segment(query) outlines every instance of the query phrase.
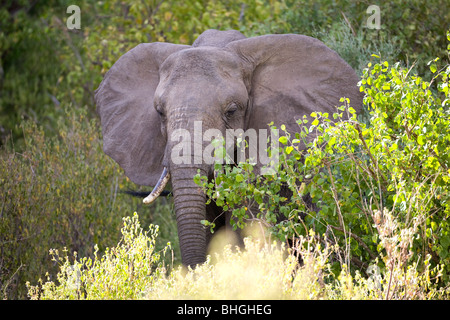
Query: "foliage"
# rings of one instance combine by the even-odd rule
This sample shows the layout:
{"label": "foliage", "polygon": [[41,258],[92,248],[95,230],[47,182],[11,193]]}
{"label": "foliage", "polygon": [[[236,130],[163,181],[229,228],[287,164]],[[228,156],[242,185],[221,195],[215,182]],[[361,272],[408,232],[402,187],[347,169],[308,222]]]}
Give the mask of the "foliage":
{"label": "foliage", "polygon": [[[266,241],[262,238],[250,237],[245,239],[245,250],[225,244],[223,249],[212,253],[207,262],[193,270],[186,270],[181,267],[166,266],[161,259],[169,250],[168,245],[160,251],[155,251],[155,244],[158,233],[158,226],[152,226],[144,233],[136,213],[131,217],[125,217],[121,241],[114,247],[106,250],[102,257],[95,255],[94,259],[80,258],[76,254],[72,259],[67,256],[61,257],[57,251],[52,250],[53,259],[60,265],[56,281],[40,280],[36,286],[27,283],[30,299],[212,299],[378,299],[382,298],[401,299],[415,299],[446,298],[450,294],[444,290],[438,290],[429,277],[429,266],[422,275],[413,268],[409,268],[406,272],[396,266],[393,270],[399,280],[393,282],[389,273],[385,276],[374,272],[372,277],[367,279],[358,274],[353,278],[344,267],[342,272],[337,278],[330,270],[329,258],[336,252],[336,246],[322,246],[313,233],[298,239],[293,251],[287,252],[283,245]],[[300,265],[298,256],[303,257]]]}
{"label": "foliage", "polygon": [[[136,213],[131,217],[127,217],[123,219],[122,237],[117,246],[113,248],[107,248],[102,257],[98,257],[98,247],[95,247],[93,259],[84,257],[78,261],[75,251],[73,263],[67,256],[61,257],[58,250],[49,250],[53,260],[60,265],[60,270],[57,276],[57,285],[49,277],[44,284],[40,279],[41,287],[28,285],[30,298],[51,299],[139,299],[147,285],[148,281],[151,282],[153,277],[158,277],[162,269],[158,265],[160,258],[160,252],[155,251],[156,236],[158,232],[158,227],[150,226],[149,231],[143,232]],[[164,254],[168,246],[162,253]]]}
{"label": "foliage", "polygon": [[[81,10],[81,29],[68,30],[65,23],[70,14],[66,13],[67,7],[73,3],[68,0],[54,0],[42,2],[14,1],[8,0],[0,10],[0,86],[2,93],[0,100],[0,136],[4,139],[11,131],[16,141],[23,133],[14,126],[24,119],[32,119],[44,128],[47,133],[58,134],[55,129],[59,118],[64,116],[63,107],[69,103],[76,107],[87,105],[94,112],[94,91],[101,80],[102,76],[123,53],[142,42],[164,41],[185,44],[191,44],[200,33],[209,28],[239,30],[249,37],[269,33],[298,33],[317,37],[339,53],[355,68],[360,72],[373,52],[381,53],[384,59],[391,61],[401,61],[407,65],[414,61],[428,61],[434,57],[444,55],[445,34],[450,18],[449,2],[445,0],[433,0],[426,3],[416,0],[406,2],[398,0],[381,3],[381,30],[371,30],[366,27],[368,1],[337,1],[325,0],[300,2],[291,0],[225,1],[195,0],[183,1],[144,1],[138,0],[116,1],[76,1]],[[428,71],[419,63],[419,75]]]}
{"label": "foliage", "polygon": [[[315,36],[320,39],[325,38],[339,28],[339,21],[345,21],[355,38],[359,38],[363,50],[372,47],[372,53],[377,52],[382,54],[383,59],[393,61],[400,61],[406,65],[410,65],[416,61],[420,61],[417,72],[422,75],[429,72],[423,64],[435,57],[443,57],[446,53],[446,32],[450,26],[450,3],[445,0],[434,0],[426,2],[415,0],[404,1],[398,0],[375,3],[370,1],[359,1],[343,0],[339,1],[325,0],[320,1],[310,0],[301,1],[285,0],[287,9],[284,13],[285,27],[284,31]],[[380,7],[380,29],[369,29],[366,24],[370,14],[366,12],[369,6],[374,4]],[[383,52],[385,44],[399,49],[394,52]],[[395,53],[390,60],[391,53]],[[366,61],[371,57],[366,56]]]}
{"label": "foliage", "polygon": [[[23,151],[19,153],[5,145],[0,154],[0,204],[2,213],[0,217],[0,285],[2,297],[25,297],[25,279],[32,281],[38,277],[46,270],[51,273],[57,271],[47,258],[49,248],[61,249],[66,247],[69,252],[75,251],[84,256],[93,256],[92,244],[96,243],[101,253],[107,246],[116,242],[119,236],[119,227],[123,214],[137,205],[136,201],[125,195],[120,194],[120,189],[135,188],[127,179],[119,167],[103,153],[99,127],[96,120],[89,120],[86,115],[86,109],[66,109],[66,120],[58,123],[58,137],[50,137],[33,122],[26,122],[21,127],[24,133],[25,141]],[[162,205],[163,198],[152,208],[148,218],[158,222],[164,229],[161,239],[176,238],[176,225],[171,216],[171,206]],[[156,209],[162,216],[152,217]]]}
{"label": "foliage", "polygon": [[[17,7],[26,6],[25,1],[18,2],[16,8],[11,2],[9,11],[7,4],[0,9],[0,88],[2,92],[0,99],[0,135],[3,139],[11,129],[16,137],[21,132],[13,126],[25,119],[41,119],[44,115],[49,119],[56,121],[55,114],[59,111],[53,104],[51,97],[57,90],[56,84],[59,75],[51,68],[46,68],[42,66],[58,64],[57,56],[53,54],[51,41],[46,35],[46,31],[37,17],[42,11],[37,7],[32,8],[28,11],[20,9],[16,11]],[[45,110],[45,115],[40,111]],[[42,54],[34,54],[38,51]]]}
{"label": "foliage", "polygon": [[16,140],[22,133],[13,125],[25,119],[31,119],[45,127],[45,131],[54,134],[58,119],[64,116],[63,107],[69,103],[78,108],[86,105],[94,112],[94,93],[104,74],[122,54],[142,42],[164,41],[185,44],[191,44],[201,32],[209,28],[224,29],[238,29],[244,23],[254,29],[263,21],[281,20],[283,2],[273,1],[266,4],[262,1],[231,1],[225,3],[205,0],[173,1],[144,1],[138,0],[93,2],[84,0],[76,2],[81,11],[81,30],[66,28],[66,20],[70,15],[66,13],[66,8],[73,3],[67,0],[54,0],[45,2],[11,2],[0,8],[0,25],[1,89],[5,94],[0,97],[1,123],[0,131],[3,138],[12,132]]}
{"label": "foliage", "polygon": [[[49,264],[45,263],[49,248],[66,246],[85,255],[91,254],[88,244],[94,242],[104,249],[104,245],[117,239],[117,222],[112,213],[119,207],[125,209],[125,203],[116,200],[120,185],[124,183],[123,174],[119,180],[118,168],[103,152],[96,122],[86,119],[86,110],[78,110],[67,114],[67,123],[59,122],[59,137],[48,138],[42,128],[37,127],[33,122],[27,122],[21,127],[25,137],[25,149],[20,153],[9,150],[2,150],[0,163],[2,216],[0,220],[1,240],[1,274],[2,290],[7,291],[12,290],[16,296],[19,284],[24,282],[22,277],[41,273],[44,268],[49,268]],[[16,284],[7,288],[6,283],[16,270],[20,270],[15,279]]]}
{"label": "foliage", "polygon": [[[67,0],[34,1],[6,0],[0,8],[0,154],[1,207],[0,222],[0,298],[25,298],[24,280],[34,281],[47,269],[51,278],[56,275],[56,266],[47,260],[48,248],[75,250],[80,256],[93,257],[92,243],[98,243],[99,253],[118,239],[121,217],[132,209],[141,210],[141,203],[118,194],[121,188],[138,188],[127,181],[119,167],[103,154],[93,98],[94,93],[104,74],[123,53],[141,42],[162,41],[189,44],[203,31],[209,28],[241,30],[247,37],[269,33],[301,33],[319,38],[336,51],[361,74],[368,61],[376,65],[372,52],[378,53],[385,61],[402,61],[396,68],[407,86],[419,81],[417,94],[424,94],[424,101],[431,102],[425,90],[420,88],[424,80],[412,80],[413,71],[427,79],[441,73],[442,85],[436,86],[438,78],[430,82],[431,97],[447,94],[444,75],[438,67],[440,61],[426,62],[437,56],[443,57],[445,53],[445,31],[450,20],[449,2],[445,0],[423,2],[416,0],[406,2],[398,0],[381,3],[381,30],[370,30],[365,27],[369,2],[319,0],[298,2],[293,0],[223,1],[198,0],[178,1],[93,1],[81,0],[76,3],[81,9],[81,30],[70,30],[66,27],[67,7],[75,3]],[[341,250],[352,253],[352,263],[367,261],[380,250],[381,239],[369,221],[375,208],[363,209],[364,217],[360,221],[351,204],[366,199],[365,205],[370,206],[370,199],[379,199],[380,207],[394,208],[402,227],[405,222],[401,204],[411,207],[409,222],[416,207],[422,206],[431,213],[417,226],[422,238],[413,240],[414,254],[430,253],[432,265],[448,259],[447,221],[439,218],[449,213],[444,192],[449,185],[439,179],[442,161],[449,160],[427,153],[435,147],[443,156],[444,133],[438,132],[445,123],[436,121],[438,116],[449,117],[444,112],[425,104],[429,113],[421,120],[428,131],[420,134],[421,148],[408,149],[416,161],[413,166],[424,180],[411,186],[396,178],[402,195],[394,199],[397,189],[380,192],[375,179],[362,184],[356,191],[373,188],[358,197],[343,198],[344,219],[351,223],[346,231],[350,248],[343,246]],[[296,217],[307,212],[303,197],[297,197],[295,205],[285,195],[275,196],[279,188],[274,181],[258,181],[255,190],[261,190],[267,202],[263,207],[265,214],[259,218],[277,227],[277,235],[292,234],[313,226],[319,231],[337,235],[339,231],[323,224],[324,218],[332,217],[328,224],[340,228],[337,209],[329,190],[321,200],[320,191],[330,183],[326,170],[318,174],[306,167],[292,175],[309,177],[298,185],[303,196],[312,190],[317,205],[324,205],[320,215],[307,217],[304,223]],[[174,264],[179,259],[176,226],[171,200],[160,199],[145,216],[145,221],[160,224],[160,234],[155,245],[162,248],[170,239],[174,252]],[[346,190],[345,183],[353,175],[345,174],[335,181],[339,197],[353,196],[353,191]],[[231,176],[246,182],[249,167],[231,169],[224,181]],[[287,222],[277,224],[274,208],[279,208],[292,219]],[[243,226],[244,208],[235,214],[236,226]],[[396,164],[379,162],[375,165],[386,172]],[[416,60],[420,62],[406,75],[401,65],[409,66]],[[389,130],[400,130],[402,123],[394,119]],[[291,156],[296,155],[295,144],[284,146]],[[366,76],[366,81],[376,82],[379,72]],[[399,140],[395,154],[405,149],[403,140]],[[369,168],[373,165],[367,157],[359,162]],[[331,171],[346,167],[332,162]],[[394,85],[392,73],[382,75]],[[320,121],[315,130],[328,130]],[[400,98],[390,91],[389,100]],[[434,145],[427,143],[428,136],[436,141]],[[369,136],[375,146],[378,141],[374,136]],[[417,158],[429,156],[423,164]],[[379,102],[383,96],[373,91]],[[367,90],[380,90],[369,84]],[[412,208],[407,199],[414,199]],[[385,145],[394,146],[388,139]],[[245,192],[238,188],[237,195]]]}
{"label": "foliage", "polygon": [[[388,257],[396,255],[395,250],[402,249],[403,260],[395,262],[400,269],[413,261],[422,269],[426,263],[431,263],[433,267],[442,268],[444,283],[449,278],[450,210],[450,104],[448,87],[450,67],[447,63],[438,71],[436,59],[429,62],[431,72],[435,75],[430,83],[411,73],[411,69],[401,68],[398,63],[392,66],[386,61],[368,65],[364,71],[359,90],[365,93],[365,105],[369,108],[370,118],[369,124],[359,121],[349,100],[342,98],[343,105],[339,107],[331,121],[328,113],[316,112],[311,113],[312,123],[306,116],[298,121],[301,130],[292,137],[287,131],[279,140],[282,145],[279,170],[271,177],[256,176],[250,163],[241,163],[231,169],[216,163],[216,181],[209,182],[205,177],[197,176],[195,180],[217,205],[233,212],[231,221],[235,228],[242,228],[250,221],[262,221],[282,241],[300,235],[308,234],[311,229],[317,234],[326,236],[339,244],[347,265],[363,271],[379,257],[380,267],[387,272],[395,263]],[[381,221],[387,225],[391,216],[397,221],[387,231],[379,228]],[[280,192],[284,186],[291,191],[289,197]],[[313,206],[304,198],[308,193],[312,199]],[[434,81],[437,85],[438,92],[431,92]],[[349,120],[343,119],[344,112]]]}
{"label": "foliage", "polygon": [[367,40],[367,29],[359,29],[357,33],[350,27],[344,19],[342,21],[334,23],[330,30],[315,32],[315,36],[336,52],[356,71],[359,76],[362,76],[363,69],[367,66],[367,62],[373,60],[372,54],[376,53],[385,60],[390,61],[398,61],[399,48],[393,43],[382,37],[378,39]]}

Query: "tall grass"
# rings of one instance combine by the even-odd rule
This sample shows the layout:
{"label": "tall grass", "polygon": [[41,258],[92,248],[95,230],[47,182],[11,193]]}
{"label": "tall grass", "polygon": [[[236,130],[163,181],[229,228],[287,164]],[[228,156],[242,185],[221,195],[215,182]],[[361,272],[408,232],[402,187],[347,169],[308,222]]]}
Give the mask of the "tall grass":
{"label": "tall grass", "polygon": [[[130,183],[117,164],[103,153],[99,125],[95,119],[88,119],[85,108],[66,108],[65,118],[59,120],[57,136],[50,136],[33,122],[25,122],[20,126],[25,138],[23,145],[14,145],[14,141],[9,141],[0,151],[0,298],[14,299],[27,297],[26,281],[37,281],[39,277],[47,271],[52,278],[58,270],[54,262],[49,260],[49,249],[67,249],[69,253],[76,251],[81,256],[90,257],[94,255],[93,244],[97,244],[100,254],[108,247],[115,245],[120,238],[120,228],[122,217],[140,208],[139,201],[121,193],[122,189],[137,188],[134,184]],[[156,222],[164,227],[159,246],[176,235],[176,227],[169,204],[164,204],[165,199],[161,199],[152,207],[144,211],[145,223]],[[155,211],[164,215],[154,214]]]}
{"label": "tall grass", "polygon": [[[227,243],[220,250],[210,253],[207,262],[193,270],[166,264],[163,257],[170,254],[170,245],[159,251],[154,248],[159,228],[153,225],[145,232],[141,226],[136,212],[132,217],[125,217],[122,230],[122,237],[117,246],[107,249],[102,257],[96,254],[93,259],[74,256],[60,256],[58,251],[52,251],[53,260],[59,264],[60,268],[56,281],[48,278],[34,285],[27,283],[30,299],[430,299],[449,298],[450,290],[436,288],[434,281],[438,274],[433,274],[434,270],[428,267],[419,272],[412,263],[406,269],[395,263],[385,274],[374,269],[370,277],[364,277],[359,273],[352,275],[343,264],[341,274],[336,275],[331,271],[330,262],[338,251],[337,247],[323,245],[313,233],[306,237],[300,237],[292,248],[288,249],[283,245],[260,237],[251,236],[244,239],[244,249]],[[391,220],[382,220],[379,227],[386,228],[391,236],[408,234]],[[402,261],[409,255],[408,250],[387,251],[387,259],[395,262]],[[402,239],[399,247],[403,248],[402,244],[411,240],[411,233]],[[390,237],[386,237],[386,243],[390,241]]]}

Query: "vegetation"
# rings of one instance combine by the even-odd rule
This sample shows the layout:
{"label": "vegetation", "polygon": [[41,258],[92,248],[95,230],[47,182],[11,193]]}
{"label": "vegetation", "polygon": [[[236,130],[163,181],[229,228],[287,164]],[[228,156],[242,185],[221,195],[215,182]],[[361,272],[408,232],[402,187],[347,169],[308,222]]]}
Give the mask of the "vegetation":
{"label": "vegetation", "polygon": [[[342,267],[351,265],[364,272],[375,260],[383,275],[397,268],[405,271],[414,265],[417,271],[431,269],[433,277],[447,284],[450,275],[449,262],[450,226],[448,220],[450,216],[450,116],[448,86],[450,65],[446,64],[439,72],[435,64],[436,60],[430,62],[430,69],[435,75],[431,83],[410,74],[410,70],[395,65],[389,68],[389,62],[370,63],[364,71],[360,88],[365,94],[365,102],[370,112],[369,124],[359,121],[348,99],[342,99],[343,104],[333,116],[334,123],[328,113],[312,112],[313,121],[309,124],[306,116],[298,121],[300,132],[293,136],[286,132],[279,139],[282,146],[279,170],[270,177],[255,176],[252,165],[244,163],[234,167],[224,167],[216,163],[217,177],[211,183],[204,177],[196,177],[197,183],[204,187],[209,199],[233,214],[231,222],[235,229],[245,227],[249,220],[262,222],[277,239],[284,241],[300,236],[308,236],[311,231],[329,245],[339,245],[339,257],[333,267],[336,276],[343,271]],[[280,192],[283,185],[290,189],[292,195],[288,198]],[[311,196],[314,207],[304,201],[307,194]],[[430,90],[433,81],[437,82],[438,93]],[[349,120],[342,120],[343,113],[349,114]],[[301,145],[306,145],[306,150],[302,150]],[[280,222],[280,214],[285,220]],[[308,138],[316,135],[314,140]]]}
{"label": "vegetation", "polygon": [[[131,217],[125,217],[122,232],[122,238],[116,247],[107,249],[103,256],[97,256],[97,247],[93,259],[64,256],[60,256],[58,251],[51,251],[52,259],[61,267],[55,280],[39,281],[38,285],[34,286],[27,283],[30,299],[234,299],[405,299],[428,299],[447,298],[450,292],[441,289],[437,289],[431,275],[429,264],[420,273],[413,265],[405,269],[397,264],[385,274],[375,269],[367,279],[358,272],[353,277],[345,265],[339,277],[335,276],[330,267],[330,258],[339,249],[335,246],[322,247],[312,231],[307,237],[300,236],[295,246],[295,253],[287,255],[284,247],[254,236],[245,238],[245,250],[237,249],[233,251],[229,244],[215,254],[214,264],[209,260],[194,270],[187,271],[181,267],[166,266],[161,258],[169,252],[168,246],[159,251],[155,250],[155,240],[158,234],[158,227],[150,225],[149,230],[144,233],[136,213]],[[394,260],[403,259],[402,253],[398,254],[388,250],[387,257]],[[400,230],[391,229],[392,224],[380,223],[391,232],[395,233]],[[298,258],[300,254],[303,262],[299,265]],[[381,237],[388,242],[392,239]]]}
{"label": "vegetation", "polygon": [[[39,277],[47,271],[55,275],[58,267],[48,259],[49,249],[56,248],[75,251],[81,256],[93,256],[93,243],[102,251],[118,241],[120,237],[121,218],[141,207],[137,200],[121,194],[121,190],[134,188],[116,164],[103,153],[99,125],[95,119],[87,119],[86,109],[67,109],[66,119],[60,119],[58,126],[58,136],[50,136],[32,122],[26,122],[21,127],[24,133],[24,145],[21,152],[14,151],[11,147],[5,148],[0,155],[0,169],[2,197],[1,204],[2,215],[0,220],[1,240],[2,293],[4,297],[25,289],[24,285],[26,281],[37,281]],[[174,241],[176,237],[176,226],[171,217],[171,206],[161,204],[166,199],[162,199],[147,213],[153,216],[153,210],[158,211],[158,217],[147,216],[147,224],[150,219],[164,228],[162,240],[167,236]]]}
{"label": "vegetation", "polygon": [[[225,1],[194,0],[182,1],[76,1],[81,10],[81,29],[68,30],[66,9],[73,2],[62,0],[40,1],[9,0],[0,9],[0,299],[47,298],[191,298],[228,297],[227,292],[236,293],[232,297],[333,299],[362,298],[420,299],[448,298],[449,257],[449,108],[447,31],[450,19],[450,5],[447,0],[419,1],[391,1],[381,4],[381,30],[366,28],[368,2],[319,0],[298,2],[291,0]],[[180,268],[176,226],[170,199],[161,199],[149,209],[141,207],[140,201],[121,194],[123,190],[140,188],[127,180],[118,166],[102,152],[101,136],[92,96],[104,74],[123,53],[141,42],[163,41],[188,44],[208,28],[241,30],[247,37],[268,33],[299,33],[317,37],[339,53],[362,77],[361,88],[365,94],[367,109],[361,117],[341,122],[339,113],[351,111],[345,100],[343,110],[337,110],[336,123],[327,121],[334,115],[315,113],[313,123],[300,123],[302,135],[282,138],[282,168],[272,180],[262,181],[253,176],[249,165],[224,169],[227,174],[218,177],[221,197],[211,199],[219,205],[234,209],[236,227],[242,227],[251,206],[241,202],[246,199],[261,207],[263,216],[254,216],[268,228],[265,232],[272,240],[258,239],[246,240],[246,251],[218,250],[205,265],[188,274]],[[223,270],[246,267],[256,279],[251,286],[245,278],[232,280]],[[274,238],[284,241],[295,235],[299,240],[287,257],[282,245],[271,243]],[[298,149],[299,142],[311,131],[320,135],[302,154]],[[275,195],[281,181],[293,191],[292,200]],[[302,195],[309,193],[319,210],[316,214],[306,207]],[[263,288],[261,277],[273,277],[273,287]],[[246,283],[250,291],[235,292],[238,283]],[[278,212],[289,219],[284,222],[276,222]],[[216,186],[205,184],[205,191],[212,193]],[[302,255],[304,264],[299,266],[295,255]],[[148,234],[141,225],[160,225],[151,227]],[[135,211],[140,212],[140,219],[130,213]]]}

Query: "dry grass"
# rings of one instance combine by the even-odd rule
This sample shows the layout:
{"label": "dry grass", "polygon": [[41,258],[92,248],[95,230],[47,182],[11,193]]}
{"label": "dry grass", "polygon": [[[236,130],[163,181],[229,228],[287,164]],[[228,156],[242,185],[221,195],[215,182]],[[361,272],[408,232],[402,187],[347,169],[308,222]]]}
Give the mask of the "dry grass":
{"label": "dry grass", "polygon": [[105,254],[92,260],[84,258],[73,261],[68,257],[59,257],[58,252],[53,252],[55,261],[61,263],[57,281],[42,281],[36,286],[28,285],[30,299],[37,299],[262,299],[425,299],[448,298],[450,292],[443,289],[438,290],[434,285],[434,280],[439,277],[438,270],[417,270],[414,263],[402,264],[406,250],[402,250],[406,233],[400,230],[391,217],[378,222],[391,230],[386,233],[386,241],[393,241],[391,237],[400,235],[404,236],[396,246],[399,250],[382,257],[391,268],[381,272],[374,264],[369,277],[364,277],[359,273],[351,275],[346,265],[341,265],[342,271],[337,277],[331,272],[330,261],[339,248],[335,246],[327,245],[327,241],[311,232],[309,236],[297,239],[295,248],[287,250],[283,244],[267,241],[263,238],[253,235],[244,239],[244,249],[226,242],[227,237],[217,237],[213,246],[216,252],[212,252],[207,262],[193,270],[187,270],[182,267],[171,267],[164,264],[163,256],[170,253],[169,246],[162,251],[156,252],[154,246],[157,235],[157,227],[151,226],[149,232],[144,232],[140,226],[137,214],[132,217],[124,218],[123,236],[118,246],[107,250]]}

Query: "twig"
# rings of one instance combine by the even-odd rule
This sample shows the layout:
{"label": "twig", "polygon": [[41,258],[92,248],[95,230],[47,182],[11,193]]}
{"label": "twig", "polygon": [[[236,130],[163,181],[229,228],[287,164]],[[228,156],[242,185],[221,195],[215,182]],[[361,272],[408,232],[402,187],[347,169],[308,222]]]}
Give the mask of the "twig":
{"label": "twig", "polygon": [[[361,238],[354,234],[350,232],[347,232],[349,236],[356,240],[368,253],[372,259],[376,259],[377,257],[378,256],[374,254],[364,242]],[[331,225],[328,225],[332,228],[339,231],[344,232],[345,232],[345,230],[339,227]]]}
{"label": "twig", "polygon": [[244,20],[245,14],[245,10],[246,6],[245,3],[242,3],[241,8],[240,14],[238,20],[240,22],[242,22]]}
{"label": "twig", "polygon": [[391,285],[392,280],[393,272],[394,265],[392,261],[391,264],[391,269],[388,286],[386,294],[385,300],[388,300],[389,296],[389,293]]}
{"label": "twig", "polygon": [[[387,182],[387,179],[380,171],[378,167],[378,163],[374,158],[368,147],[364,138],[362,134],[361,128],[358,122],[353,122],[358,132],[358,135],[366,151],[374,165],[376,165],[377,173],[382,177],[383,181],[386,185]],[[371,173],[375,180],[378,177],[374,177],[374,174],[372,170],[370,170]]]}
{"label": "twig", "polygon": [[27,265],[20,264],[20,265],[11,277],[7,280],[2,289],[3,290],[3,294],[6,298],[6,294],[7,288],[10,284],[15,276],[19,271],[22,267],[26,266]]}
{"label": "twig", "polygon": [[69,33],[63,23],[58,17],[54,16],[53,19],[60,28],[64,34],[67,40],[67,43],[74,53],[77,59],[78,60],[83,71],[86,71],[86,69],[78,49],[75,47],[72,41],[72,39]]}
{"label": "twig", "polygon": [[360,195],[362,207],[361,209],[365,215],[366,217],[367,222],[372,234],[373,234],[373,232],[372,223],[371,223],[368,215],[367,212],[371,212],[370,211],[364,198],[362,193],[362,189],[360,183],[359,172],[360,171],[356,170],[356,180],[358,187]]}
{"label": "twig", "polygon": [[329,163],[325,163],[326,166],[329,174],[330,180],[332,187],[333,198],[336,204],[337,209],[338,213],[339,221],[340,225],[343,230],[344,235],[345,239],[345,243],[347,243],[347,233],[345,229],[345,226],[343,216],[341,212],[336,189],[333,177]]}
{"label": "twig", "polygon": [[354,29],[346,16],[342,10],[341,13],[344,19],[348,25],[350,29],[352,32],[353,36],[355,36],[356,38],[357,35]]}

